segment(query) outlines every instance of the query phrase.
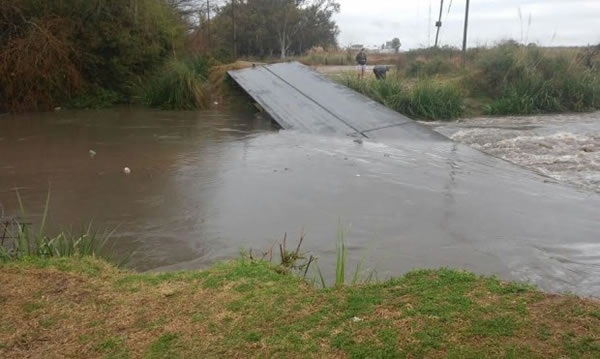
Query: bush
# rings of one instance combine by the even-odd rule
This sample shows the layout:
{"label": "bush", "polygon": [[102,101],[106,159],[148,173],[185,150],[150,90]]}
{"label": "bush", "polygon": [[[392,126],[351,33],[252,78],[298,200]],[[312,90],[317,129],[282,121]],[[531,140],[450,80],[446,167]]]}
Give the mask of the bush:
{"label": "bush", "polygon": [[96,85],[92,85],[70,100],[66,103],[66,107],[78,109],[95,109],[108,107],[122,101],[121,96],[115,91],[105,89]]}
{"label": "bush", "polygon": [[406,73],[406,77],[425,77],[432,76],[440,74],[447,74],[457,70],[458,68],[454,62],[452,58],[446,58],[436,57],[430,60],[418,58],[407,66]]}
{"label": "bush", "polygon": [[554,53],[548,49],[543,49],[536,46],[521,46],[513,42],[508,42],[481,53],[475,64],[475,70],[469,77],[466,84],[470,89],[472,95],[482,92],[496,100],[485,109],[487,113],[496,115],[507,114],[531,114],[570,111],[586,111],[600,108],[599,100],[600,96],[600,78],[597,72],[586,66],[581,59],[564,52]]}
{"label": "bush", "polygon": [[41,0],[1,0],[0,5],[0,96],[0,111],[21,111],[50,109],[60,103],[66,103],[76,97],[85,96],[90,89],[100,88],[115,92],[126,101],[132,96],[132,85],[147,73],[163,63],[165,59],[182,46],[185,28],[177,13],[165,1],[147,0],[126,1],[76,0],[49,1]]}
{"label": "bush", "polygon": [[489,96],[496,96],[500,95],[508,84],[517,79],[521,78],[525,69],[518,59],[518,48],[511,44],[505,44],[481,53],[474,63],[474,72],[472,72],[468,80],[468,85],[473,92],[482,92]]}
{"label": "bush", "polygon": [[209,66],[208,59],[201,57],[187,57],[182,59],[172,59],[158,72],[147,81],[143,91],[143,102],[147,105],[164,109],[175,109],[186,110],[201,109],[206,107],[208,103],[207,80]]}

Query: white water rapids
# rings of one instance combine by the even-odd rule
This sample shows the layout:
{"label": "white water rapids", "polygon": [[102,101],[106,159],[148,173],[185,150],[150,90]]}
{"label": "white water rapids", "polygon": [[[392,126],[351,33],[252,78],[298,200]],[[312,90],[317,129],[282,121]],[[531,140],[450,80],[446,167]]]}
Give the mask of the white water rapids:
{"label": "white water rapids", "polygon": [[583,189],[600,193],[600,112],[581,114],[570,114],[518,117],[475,118],[450,123],[444,122],[424,123],[454,140],[463,143],[492,155],[531,169],[556,180]]}

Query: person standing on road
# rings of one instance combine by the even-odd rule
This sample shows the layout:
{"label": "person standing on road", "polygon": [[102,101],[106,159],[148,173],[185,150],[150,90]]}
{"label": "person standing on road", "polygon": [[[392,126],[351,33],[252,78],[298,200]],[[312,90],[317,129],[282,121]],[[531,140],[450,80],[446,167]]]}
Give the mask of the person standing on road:
{"label": "person standing on road", "polygon": [[356,57],[356,61],[358,65],[358,75],[359,79],[363,78],[365,73],[367,62],[367,56],[364,48],[362,48]]}

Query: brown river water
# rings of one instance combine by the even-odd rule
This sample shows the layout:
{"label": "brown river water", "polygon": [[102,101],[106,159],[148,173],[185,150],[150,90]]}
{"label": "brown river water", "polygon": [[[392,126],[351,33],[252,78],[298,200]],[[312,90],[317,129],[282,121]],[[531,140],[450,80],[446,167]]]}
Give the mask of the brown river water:
{"label": "brown river water", "polygon": [[[500,129],[487,121],[432,125],[442,133],[493,154],[517,162],[520,166],[492,157],[459,142],[354,142],[351,138],[318,136],[288,131],[278,131],[270,122],[244,112],[211,111],[201,112],[165,112],[136,108],[120,108],[97,111],[68,111],[0,117],[0,201],[6,215],[17,213],[17,188],[34,222],[39,219],[48,190],[51,194],[50,221],[57,229],[82,226],[92,221],[96,228],[117,228],[112,240],[115,251],[133,254],[129,265],[140,271],[202,268],[219,259],[235,257],[242,248],[266,249],[286,233],[293,244],[303,230],[305,234],[304,249],[319,257],[320,266],[326,273],[333,273],[336,232],[341,221],[349,250],[349,264],[352,269],[362,257],[366,268],[375,269],[380,279],[418,268],[454,267],[533,283],[546,290],[600,296],[600,196],[597,192],[597,170],[558,167],[542,175],[521,166],[529,166],[539,173],[542,167],[515,160],[520,154],[527,157],[526,145],[559,130],[560,120],[553,118],[533,124],[517,120],[504,120]],[[584,116],[582,121],[571,119],[564,131],[585,137],[591,122]],[[565,156],[562,147],[557,147],[555,156]],[[592,167],[598,163],[582,154]],[[126,166],[132,169],[128,176],[122,172]],[[505,139],[520,145],[506,145]]]}

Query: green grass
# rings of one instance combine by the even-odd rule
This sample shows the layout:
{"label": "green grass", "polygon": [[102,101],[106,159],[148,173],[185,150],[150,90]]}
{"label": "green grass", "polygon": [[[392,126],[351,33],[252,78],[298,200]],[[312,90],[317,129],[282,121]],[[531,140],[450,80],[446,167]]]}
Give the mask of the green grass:
{"label": "green grass", "polygon": [[207,77],[208,77],[209,62],[205,57],[195,57],[174,58],[168,61],[162,69],[148,79],[142,87],[142,102],[149,106],[163,109],[182,110],[189,110],[202,109],[207,107],[210,99],[209,94]]}
{"label": "green grass", "polygon": [[462,116],[495,115],[529,115],[533,114],[592,111],[600,109],[600,47],[568,49],[543,48],[533,45],[523,46],[511,40],[489,48],[475,48],[468,51],[466,67],[462,68],[460,50],[451,48],[414,50],[393,56],[387,63],[395,65],[395,70],[386,80],[376,81],[370,73],[364,81],[359,81],[355,73],[339,74],[335,77],[339,82],[397,111],[415,119],[434,120],[451,120]]}
{"label": "green grass", "polygon": [[65,103],[65,107],[73,109],[90,109],[107,108],[121,102],[124,102],[121,95],[115,91],[109,90],[96,85],[93,85],[84,90],[79,94],[75,96]]}
{"label": "green grass", "polygon": [[463,104],[464,96],[458,87],[454,85],[441,83],[427,78],[423,78],[409,83],[399,78],[391,76],[382,80],[377,80],[372,77],[360,80],[354,73],[346,73],[336,78],[339,82],[361,93],[390,108],[415,119],[432,120],[450,120],[459,118],[464,113]]}
{"label": "green grass", "polygon": [[144,357],[149,359],[170,358],[175,358],[182,357],[177,353],[177,349],[179,334],[177,333],[171,332],[167,332],[160,335],[157,339],[152,342],[147,351]]}
{"label": "green grass", "polygon": [[[2,306],[0,313],[12,326],[12,330],[0,331],[0,355],[10,357],[14,354],[34,356],[47,350],[49,344],[60,340],[65,356],[141,357],[152,358],[220,357],[321,357],[380,358],[405,357],[503,358],[568,357],[592,358],[600,356],[600,303],[596,300],[544,294],[529,286],[451,269],[419,270],[379,283],[330,287],[318,289],[306,283],[301,276],[279,270],[278,265],[246,258],[218,264],[204,271],[185,271],[173,273],[136,273],[120,270],[100,260],[73,257],[4,262],[1,266],[3,285],[10,297]],[[64,261],[72,262],[66,272]],[[45,341],[35,340],[43,334]]]}
{"label": "green grass", "polygon": [[129,353],[127,349],[123,344],[126,338],[123,337],[109,337],[102,340],[95,346],[96,351],[102,353],[104,358],[109,359],[125,359],[130,357]]}
{"label": "green grass", "polygon": [[592,68],[586,67],[579,58],[573,54],[549,54],[542,49],[535,47],[520,47],[513,44],[503,44],[484,56],[476,63],[476,67],[479,71],[479,78],[474,85],[497,99],[485,109],[490,114],[533,114],[551,112],[576,112],[589,111],[600,108],[600,75]]}
{"label": "green grass", "polygon": [[[48,193],[38,229],[28,225],[22,225],[18,222],[4,228],[4,224],[0,225],[0,231],[6,230],[9,239],[5,241],[4,246],[0,246],[0,261],[26,260],[28,258],[41,258],[83,256],[98,256],[113,260],[105,248],[114,231],[103,231],[93,230],[91,223],[85,228],[78,232],[68,231],[63,231],[55,235],[49,235],[46,230],[50,200],[50,191]],[[20,208],[20,215],[24,223],[30,222],[20,195],[17,191],[17,197]],[[124,264],[129,257],[123,257],[120,264]]]}

